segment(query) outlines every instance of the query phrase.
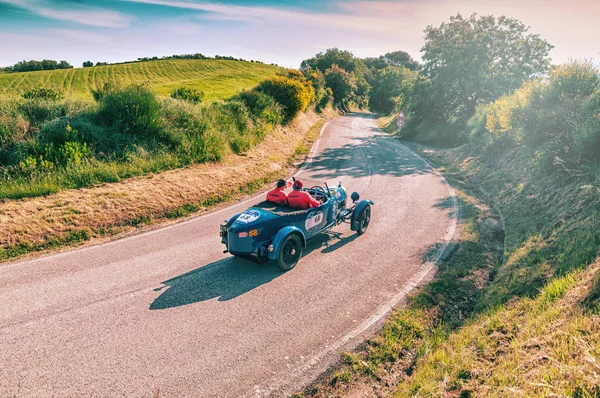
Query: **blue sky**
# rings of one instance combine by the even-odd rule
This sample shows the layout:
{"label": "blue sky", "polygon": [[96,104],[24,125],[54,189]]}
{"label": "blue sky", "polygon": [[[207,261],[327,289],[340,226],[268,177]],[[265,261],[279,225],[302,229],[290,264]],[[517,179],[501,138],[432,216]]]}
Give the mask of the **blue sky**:
{"label": "blue sky", "polygon": [[208,55],[229,55],[297,68],[302,60],[328,48],[337,47],[349,50],[360,57],[381,55],[390,51],[403,50],[420,60],[420,49],[423,44],[423,31],[427,25],[437,26],[458,12],[467,16],[474,12],[483,15],[506,15],[520,20],[555,46],[550,55],[555,63],[565,62],[569,57],[600,60],[600,43],[597,36],[597,20],[600,15],[600,0],[559,1],[555,0],[420,0],[291,0],[285,1],[263,0],[0,0],[0,66],[7,66],[21,60],[40,59],[65,60],[78,67],[86,60],[112,62],[133,60],[139,57],[199,52]]}

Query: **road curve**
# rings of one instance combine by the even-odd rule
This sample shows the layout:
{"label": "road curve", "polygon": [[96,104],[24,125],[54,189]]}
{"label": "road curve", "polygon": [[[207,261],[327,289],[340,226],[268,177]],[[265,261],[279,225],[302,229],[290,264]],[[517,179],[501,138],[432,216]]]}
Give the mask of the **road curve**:
{"label": "road curve", "polygon": [[312,158],[298,173],[306,185],[343,182],[347,189],[375,202],[369,231],[359,237],[344,224],[312,241],[300,263],[291,272],[281,273],[273,263],[258,265],[223,254],[218,233],[219,222],[249,207],[251,200],[174,225],[114,242],[23,262],[0,265],[0,396],[113,397],[152,397],[160,390],[160,397],[196,397],[288,396],[336,360],[341,350],[348,350],[377,329],[381,316],[426,274],[432,264],[422,262],[423,254],[449,241],[456,223],[455,199],[450,188],[422,159],[395,140],[376,129],[373,117],[366,115],[346,115],[329,122],[316,146]]}

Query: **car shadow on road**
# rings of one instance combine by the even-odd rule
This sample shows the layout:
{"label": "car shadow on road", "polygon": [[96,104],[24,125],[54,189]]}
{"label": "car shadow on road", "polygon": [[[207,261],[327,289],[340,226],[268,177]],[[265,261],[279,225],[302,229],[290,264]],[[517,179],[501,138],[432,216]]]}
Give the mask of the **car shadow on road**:
{"label": "car shadow on road", "polygon": [[[278,269],[274,262],[268,262],[264,264],[257,264],[250,261],[234,257],[229,257],[206,265],[163,282],[163,286],[154,290],[163,292],[150,306],[150,310],[162,310],[210,300],[216,298],[220,301],[227,301],[240,296],[283,275],[282,271]],[[343,238],[341,233],[330,232],[319,234],[310,240],[304,252],[303,257],[314,251],[320,250],[325,254],[330,253],[353,241],[359,235],[353,234]]]}
{"label": "car shadow on road", "polygon": [[319,249],[321,253],[326,254],[331,253],[338,249],[355,240],[359,235],[355,233],[351,235],[344,237],[342,233],[329,231],[330,232],[322,233],[312,238],[308,243],[306,248],[304,252],[304,256],[305,256],[313,251],[318,251]]}
{"label": "car shadow on road", "polygon": [[212,263],[163,282],[163,286],[154,290],[163,292],[150,306],[151,310],[167,309],[218,298],[219,301],[228,301],[271,281],[283,274],[276,267],[269,264],[256,264],[249,261],[233,257],[229,257]]}

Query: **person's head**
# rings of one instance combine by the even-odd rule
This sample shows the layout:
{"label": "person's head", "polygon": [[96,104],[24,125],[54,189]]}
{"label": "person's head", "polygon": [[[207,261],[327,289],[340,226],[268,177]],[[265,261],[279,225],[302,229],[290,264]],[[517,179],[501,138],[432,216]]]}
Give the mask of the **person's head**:
{"label": "person's head", "polygon": [[294,183],[293,188],[294,190],[298,190],[302,189],[303,185],[303,182],[301,180],[297,179],[296,179]]}
{"label": "person's head", "polygon": [[281,188],[286,186],[286,181],[282,179],[279,179],[277,182],[277,188]]}

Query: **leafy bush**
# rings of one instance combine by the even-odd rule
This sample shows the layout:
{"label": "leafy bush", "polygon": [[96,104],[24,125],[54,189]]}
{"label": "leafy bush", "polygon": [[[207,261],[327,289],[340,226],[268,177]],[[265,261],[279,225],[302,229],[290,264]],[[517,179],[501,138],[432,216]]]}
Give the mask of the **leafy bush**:
{"label": "leafy bush", "polygon": [[554,68],[545,80],[528,82],[511,95],[501,97],[492,104],[478,108],[476,115],[471,121],[472,134],[478,141],[488,143],[507,142],[524,146],[531,152],[534,163],[541,167],[549,167],[566,162],[574,164],[583,161],[596,161],[600,159],[597,149],[600,144],[600,71],[589,62],[572,61]]}
{"label": "leafy bush", "polygon": [[221,134],[206,122],[198,121],[194,121],[186,131],[187,140],[183,144],[180,150],[187,157],[189,162],[220,161],[226,153],[226,143]]}
{"label": "leafy bush", "polygon": [[86,159],[91,156],[91,151],[87,144],[75,141],[68,141],[58,148],[57,153],[57,159],[58,163],[65,165],[78,164],[82,162],[82,160]]}
{"label": "leafy bush", "polygon": [[277,102],[283,106],[285,116],[284,121],[289,122],[300,112],[306,109],[314,97],[314,92],[311,92],[307,87],[300,82],[286,77],[277,77],[272,79],[266,80],[260,83],[257,90],[273,97]]}
{"label": "leafy bush", "polygon": [[102,101],[105,96],[109,93],[115,89],[115,88],[112,83],[108,82],[105,82],[101,88],[97,89],[91,89],[90,91],[95,101],[100,102],[98,101]]}
{"label": "leafy bush", "polygon": [[274,126],[275,126],[281,123],[283,118],[283,106],[276,102],[274,98],[264,93],[254,90],[250,91],[244,91],[232,99],[238,99],[243,102],[253,116],[255,121],[259,119]]}
{"label": "leafy bush", "polygon": [[578,140],[577,136],[586,135],[584,131],[587,119],[594,117],[592,109],[592,114],[586,114],[586,110],[591,110],[587,105],[592,97],[600,88],[600,78],[599,71],[589,62],[580,62],[574,61],[559,66],[552,70],[547,81],[532,92],[530,102],[523,110],[520,122],[525,133],[524,142],[527,146],[540,152],[540,156],[544,157],[551,161],[557,156],[563,159],[574,159],[578,156],[573,151],[573,143]]}
{"label": "leafy bush", "polygon": [[590,98],[583,110],[583,120],[577,132],[573,138],[573,143],[574,151],[580,155],[582,161],[600,162],[600,90],[598,90]]}
{"label": "leafy bush", "polygon": [[333,93],[331,89],[329,88],[323,89],[325,88],[321,88],[318,93],[317,98],[317,103],[315,108],[317,112],[321,113],[326,107],[332,103],[333,99]]}
{"label": "leafy bush", "polygon": [[171,95],[172,98],[177,99],[183,100],[195,103],[200,103],[204,96],[204,92],[192,88],[180,87],[174,91]]}
{"label": "leafy bush", "polygon": [[26,99],[34,99],[53,100],[55,101],[64,98],[62,94],[52,89],[42,88],[36,88],[26,92],[22,96]]}
{"label": "leafy bush", "polygon": [[19,112],[29,123],[31,127],[37,130],[43,123],[48,121],[65,115],[65,110],[64,103],[58,103],[54,100],[36,99],[30,99],[19,103]]}
{"label": "leafy bush", "polygon": [[324,75],[327,85],[332,91],[334,96],[333,101],[334,105],[343,107],[349,104],[355,97],[357,89],[356,79],[354,75],[339,67],[339,66],[335,64],[326,70]]}
{"label": "leafy bush", "polygon": [[37,157],[33,156],[26,157],[23,161],[20,162],[19,166],[22,173],[27,175],[31,175],[37,172],[42,173],[52,170],[54,167],[54,163],[46,159],[41,155]]}
{"label": "leafy bush", "polygon": [[[159,100],[145,86],[115,87],[107,83],[101,89],[91,90],[96,102],[58,102],[41,98],[0,101],[0,196],[16,198],[49,194],[67,188],[77,188],[103,182],[113,182],[133,176],[175,168],[194,163],[221,160],[229,151],[239,154],[245,153],[286,117],[283,105],[267,93],[255,90],[242,93],[228,100],[204,105],[190,101],[182,101],[169,98]],[[284,100],[300,101],[299,108],[304,109],[310,100],[311,85],[305,81],[305,85],[293,79],[281,78],[284,83],[281,87],[275,84]],[[292,99],[284,96],[291,93]]]}
{"label": "leafy bush", "polygon": [[160,104],[156,97],[150,90],[143,86],[132,86],[122,89],[113,89],[106,94],[101,101],[97,116],[97,120],[103,125],[114,128],[118,131],[131,136],[142,138],[159,138],[161,131],[161,116],[160,112],[161,108]]}
{"label": "leafy bush", "polygon": [[30,124],[19,111],[18,103],[13,100],[9,100],[5,101],[0,101],[0,165],[2,161],[1,153],[3,148],[4,149],[13,142],[18,141],[23,139],[30,128]]}

